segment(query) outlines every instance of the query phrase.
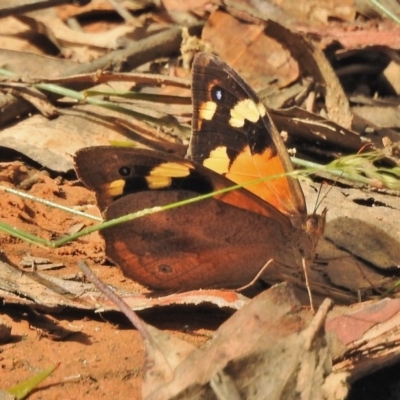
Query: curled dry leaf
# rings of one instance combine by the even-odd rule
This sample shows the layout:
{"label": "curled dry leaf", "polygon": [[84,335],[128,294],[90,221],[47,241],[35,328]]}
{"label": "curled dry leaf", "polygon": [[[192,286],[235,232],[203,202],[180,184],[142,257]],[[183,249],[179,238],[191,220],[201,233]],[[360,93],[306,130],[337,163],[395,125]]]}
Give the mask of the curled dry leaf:
{"label": "curled dry leaf", "polygon": [[[93,285],[88,283],[72,281],[33,271],[22,271],[5,263],[0,263],[0,296],[10,304],[23,304],[50,312],[58,312],[67,307],[75,309],[104,311],[119,310],[116,306],[106,298],[94,290]],[[232,291],[214,290],[201,290],[175,294],[167,296],[139,294],[136,292],[124,290],[117,290],[124,293],[124,300],[132,310],[142,310],[161,306],[164,307],[176,305],[199,305],[203,304],[214,305],[218,307],[236,310],[240,308],[249,301],[246,297]]]}
{"label": "curled dry leaf", "polygon": [[[340,374],[340,379],[332,371],[330,351],[324,338],[324,322],[331,303],[325,303],[309,326],[306,321],[299,316],[300,305],[287,285],[282,284],[262,293],[235,314],[220,327],[207,347],[189,352],[187,347],[183,347],[181,361],[173,370],[172,378],[166,379],[156,388],[152,379],[154,372],[150,366],[147,370],[143,391],[146,400],[189,398],[199,398],[215,399],[224,394],[224,398],[269,399],[294,398],[295,394],[305,399],[318,398],[332,399],[345,398],[347,391],[345,381],[346,373]],[[170,341],[162,338],[161,342],[155,341],[160,350]],[[162,374],[165,378],[171,376],[170,372]]]}
{"label": "curled dry leaf", "polygon": [[[298,33],[294,32],[275,22],[270,20],[251,24],[247,21],[239,20],[221,11],[216,11],[210,17],[203,31],[202,38],[211,44],[215,52],[216,52],[238,70],[252,71],[248,80],[255,90],[259,90],[270,83],[264,77],[269,75],[279,79],[278,87],[287,85],[295,80],[301,73],[313,77],[317,89],[324,95],[326,112],[332,121],[350,130],[352,122],[352,115],[347,97],[332,67],[323,53],[317,46]],[[228,43],[222,38],[230,37],[233,39]],[[270,69],[267,71],[268,59]],[[269,52],[264,52],[267,47]]]}

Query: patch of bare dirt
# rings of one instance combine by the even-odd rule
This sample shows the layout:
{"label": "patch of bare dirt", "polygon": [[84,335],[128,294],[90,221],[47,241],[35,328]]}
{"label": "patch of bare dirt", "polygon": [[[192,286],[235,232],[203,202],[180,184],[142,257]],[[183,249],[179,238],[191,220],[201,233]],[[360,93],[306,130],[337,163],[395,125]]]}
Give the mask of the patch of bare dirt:
{"label": "patch of bare dirt", "polygon": [[[42,383],[30,399],[83,399],[122,398],[140,398],[144,359],[144,349],[140,335],[122,315],[117,313],[98,314],[67,309],[56,315],[44,314],[22,306],[4,304],[1,308],[1,317],[12,329],[11,341],[0,346],[0,388],[8,388],[31,377],[46,368],[60,364],[53,374]],[[46,271],[50,275],[64,277],[81,275],[77,265],[78,260],[85,259],[104,282],[121,288],[134,289],[136,284],[123,276],[120,270],[104,259],[103,244],[100,236],[96,233],[57,249],[43,248],[0,233],[1,258],[18,268],[22,268],[19,264],[24,256],[44,257],[55,263],[63,263],[63,268]],[[88,221],[42,204],[2,192],[0,214],[1,220],[13,226],[48,239],[63,235],[74,225],[81,223],[87,226]],[[179,337],[196,345],[204,344],[226,316],[222,311],[203,312],[198,307],[195,311],[182,308],[169,309],[167,314],[160,309],[143,313],[144,319],[162,329],[166,329]],[[39,173],[39,180],[28,192],[33,195],[71,207],[78,206],[90,212],[99,214],[95,207],[93,194],[73,181],[63,181],[60,185],[53,179]],[[16,185],[20,183],[16,169],[27,168],[22,164],[18,167],[10,163],[3,171],[8,171],[9,183]]]}

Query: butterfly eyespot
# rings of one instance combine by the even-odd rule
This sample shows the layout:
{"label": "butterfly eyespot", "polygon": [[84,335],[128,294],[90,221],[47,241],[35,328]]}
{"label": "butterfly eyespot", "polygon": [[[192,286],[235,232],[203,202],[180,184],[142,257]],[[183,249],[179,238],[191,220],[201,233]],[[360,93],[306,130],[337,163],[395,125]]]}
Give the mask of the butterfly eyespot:
{"label": "butterfly eyespot", "polygon": [[119,172],[119,173],[122,177],[126,177],[130,175],[131,173],[131,169],[128,167],[124,166],[120,168],[118,172]]}
{"label": "butterfly eyespot", "polygon": [[172,271],[173,273],[172,267],[170,265],[164,264],[160,264],[158,267],[160,273],[167,274],[171,273]]}
{"label": "butterfly eyespot", "polygon": [[224,99],[224,91],[221,87],[217,86],[214,86],[211,90],[211,97],[213,101],[218,102],[222,102]]}

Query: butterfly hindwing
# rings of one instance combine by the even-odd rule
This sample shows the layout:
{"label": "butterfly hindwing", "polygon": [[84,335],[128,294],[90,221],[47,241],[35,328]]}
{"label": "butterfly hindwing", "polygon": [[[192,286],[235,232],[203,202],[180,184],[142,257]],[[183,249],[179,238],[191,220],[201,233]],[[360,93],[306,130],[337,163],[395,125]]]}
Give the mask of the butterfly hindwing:
{"label": "butterfly hindwing", "polygon": [[[210,287],[237,287],[250,282],[262,268],[265,263],[272,258],[283,264],[295,265],[300,258],[292,251],[288,251],[288,246],[295,248],[291,224],[288,218],[267,203],[245,190],[235,190],[181,207],[152,214],[100,231],[106,242],[106,255],[120,267],[125,275],[144,285],[154,289],[173,290],[186,290]],[[166,205],[230,186],[232,182],[210,170],[184,159],[166,154],[145,150],[106,146],[81,149],[75,156],[77,174],[88,187],[95,191],[105,219],[109,220],[148,208]],[[98,173],[98,165],[102,165],[102,171]]]}
{"label": "butterfly hindwing", "polygon": [[[295,257],[293,252],[287,250],[290,244],[278,221],[210,198],[178,208],[166,210],[134,220],[106,229],[102,233],[106,243],[106,255],[120,267],[126,276],[152,289],[175,291],[181,291],[202,288],[223,288],[238,287],[250,283],[262,269],[266,262],[273,259],[282,264],[296,266],[300,256]],[[105,215],[107,220],[161,204],[169,204],[192,197],[193,192],[181,190],[142,192],[126,196],[116,201],[106,210]],[[275,269],[271,266],[272,275]]]}

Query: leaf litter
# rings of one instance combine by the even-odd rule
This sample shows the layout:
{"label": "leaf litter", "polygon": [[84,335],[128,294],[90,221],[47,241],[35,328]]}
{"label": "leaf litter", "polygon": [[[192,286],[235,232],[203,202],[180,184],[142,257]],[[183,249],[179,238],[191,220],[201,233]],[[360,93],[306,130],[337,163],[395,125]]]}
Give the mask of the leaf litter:
{"label": "leaf litter", "polygon": [[[348,383],[398,360],[397,298],[381,300],[377,297],[396,284],[398,259],[397,209],[399,196],[388,191],[352,188],[345,182],[333,189],[324,201],[330,209],[326,234],[319,247],[317,262],[310,272],[321,310],[313,320],[302,308],[289,288],[282,284],[264,292],[252,301],[236,293],[220,291],[176,294],[169,298],[153,296],[134,282],[127,282],[116,268],[106,268],[101,239],[96,233],[58,249],[43,249],[2,234],[1,294],[6,319],[12,328],[11,340],[2,347],[0,388],[10,387],[28,375],[29,365],[44,369],[49,361],[62,362],[52,378],[53,386],[43,386],[42,394],[57,397],[57,393],[86,393],[86,398],[101,398],[129,393],[135,399],[141,392],[143,350],[141,339],[111,312],[118,308],[86,282],[76,268],[78,259],[90,259],[102,279],[115,287],[133,309],[146,309],[158,327],[167,326],[171,333],[150,330],[156,343],[170,343],[174,367],[166,372],[154,357],[158,371],[146,368],[143,390],[147,398],[187,398],[188,394],[235,398],[292,398],[296,392],[302,398],[345,398]],[[97,214],[92,195],[71,178],[72,156],[78,148],[128,139],[147,147],[184,155],[191,112],[181,107],[147,108],[161,122],[150,124],[114,111],[46,93],[38,103],[31,79],[64,78],[63,86],[80,90],[105,90],[92,82],[76,82],[75,76],[102,70],[168,73],[187,78],[187,73],[172,56],[179,51],[182,36],[175,22],[190,21],[189,37],[199,31],[198,22],[205,22],[201,40],[252,81],[251,85],[272,99],[287,90],[283,109],[271,112],[279,129],[287,132],[289,148],[295,146],[299,154],[324,162],[359,150],[366,141],[382,149],[385,136],[397,142],[397,119],[388,117],[383,120],[370,118],[383,106],[371,96],[376,92],[383,98],[399,94],[390,63],[399,28],[390,20],[361,17],[356,8],[321,3],[306,17],[285,6],[268,8],[268,22],[265,5],[230,2],[223,12],[207,4],[198,4],[195,14],[173,1],[165,2],[164,9],[134,9],[134,24],[106,20],[114,12],[106,2],[93,1],[90,7],[59,7],[45,14],[41,12],[1,20],[6,39],[0,40],[2,67],[18,75],[1,86],[1,184],[15,187],[19,185],[33,195]],[[0,217],[12,225],[50,239],[61,236],[75,225],[92,225],[84,218],[67,215],[2,191]],[[62,347],[54,347],[55,360],[50,358],[56,337],[49,328],[31,330],[31,322],[48,315],[57,325],[76,324],[68,335],[58,335]],[[21,272],[15,265],[30,255],[66,265],[60,270]],[[90,26],[86,19],[103,7],[106,24],[94,26],[84,34],[65,27],[64,22],[73,17]],[[110,80],[105,89],[159,93],[165,91],[158,82],[142,84],[127,81],[117,86]],[[339,304],[329,314],[323,299],[327,294]],[[304,185],[308,203],[316,197],[314,185]],[[182,48],[188,64],[197,42]],[[112,325],[99,321],[93,310],[115,321]],[[219,328],[209,325],[211,318],[217,326],[232,313],[228,309],[239,310]],[[117,103],[132,110],[136,107],[129,99]],[[336,39],[342,48],[335,52],[328,46]],[[285,279],[297,286],[303,279],[289,276]],[[394,113],[397,103],[387,103],[385,109]],[[184,335],[194,346],[175,340]],[[152,381],[150,375],[164,376],[164,380]],[[300,36],[307,31],[317,42]],[[146,345],[148,358],[156,350]],[[167,94],[180,95],[172,86]],[[38,167],[50,172],[41,176]],[[160,322],[162,313],[169,323]],[[242,40],[251,33],[251,42]],[[376,44],[387,49],[367,47]],[[371,74],[378,78],[372,85]],[[209,346],[198,349],[206,341]]]}

